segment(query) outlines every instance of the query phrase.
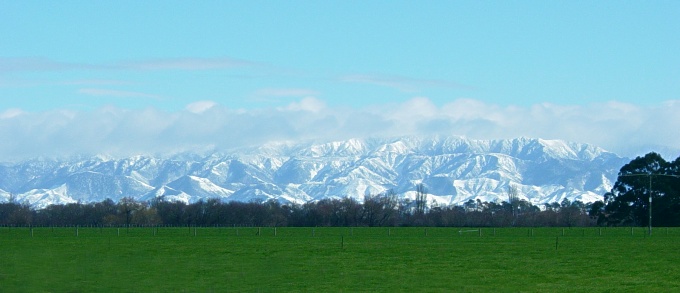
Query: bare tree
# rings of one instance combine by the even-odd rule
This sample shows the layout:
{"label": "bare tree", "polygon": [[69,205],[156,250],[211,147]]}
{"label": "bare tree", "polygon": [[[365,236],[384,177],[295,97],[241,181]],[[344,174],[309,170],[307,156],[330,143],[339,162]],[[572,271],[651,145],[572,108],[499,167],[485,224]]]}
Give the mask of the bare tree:
{"label": "bare tree", "polygon": [[139,205],[135,199],[131,197],[124,197],[119,201],[118,205],[119,213],[123,215],[125,220],[125,224],[129,229],[132,219],[133,213],[135,213],[138,209]]}
{"label": "bare tree", "polygon": [[415,213],[420,215],[424,214],[427,207],[427,198],[426,189],[424,185],[425,184],[420,183],[416,185],[415,210]]}
{"label": "bare tree", "polygon": [[512,210],[511,212],[513,220],[512,221],[512,222],[513,227],[516,223],[517,219],[519,215],[519,207],[520,203],[519,194],[518,190],[516,186],[512,184],[509,184],[506,191],[508,198],[508,203],[509,203]]}

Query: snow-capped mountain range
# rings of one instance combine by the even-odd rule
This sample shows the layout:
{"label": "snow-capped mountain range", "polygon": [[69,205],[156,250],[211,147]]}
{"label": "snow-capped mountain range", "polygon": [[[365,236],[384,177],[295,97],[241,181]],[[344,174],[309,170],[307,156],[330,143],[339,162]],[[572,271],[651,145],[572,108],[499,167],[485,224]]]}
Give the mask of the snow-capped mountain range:
{"label": "snow-capped mountain range", "polygon": [[0,165],[0,201],[15,200],[41,209],[48,205],[78,202],[98,202],[109,198],[116,201],[123,197],[131,197],[143,201],[162,196],[166,200],[178,200],[191,203],[203,199],[217,198],[223,201],[264,201],[272,199],[284,202],[302,203],[327,198],[352,197],[362,201],[365,195],[383,193],[391,188],[400,197],[415,198],[415,185],[421,183],[425,186],[429,202],[440,204],[461,204],[469,200],[506,201],[508,186],[515,186],[521,198],[536,204],[559,202],[565,199],[589,202],[601,199],[603,194],[610,190],[620,168],[629,160],[594,146],[557,140],[521,138],[509,140],[474,140],[457,137],[400,137],[388,139],[351,139],[343,141],[304,143],[282,142],[206,155],[184,154],[168,157],[138,156],[116,159],[100,156],[76,159],[38,159]]}

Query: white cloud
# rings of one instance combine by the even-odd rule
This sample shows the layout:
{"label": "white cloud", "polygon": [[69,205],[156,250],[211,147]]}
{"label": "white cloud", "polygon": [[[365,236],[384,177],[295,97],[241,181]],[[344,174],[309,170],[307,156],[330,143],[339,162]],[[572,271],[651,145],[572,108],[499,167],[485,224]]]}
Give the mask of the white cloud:
{"label": "white cloud", "polygon": [[186,110],[193,113],[198,114],[202,113],[217,105],[218,104],[212,101],[197,101],[186,106]]}
{"label": "white cloud", "polygon": [[250,100],[261,102],[269,102],[279,103],[293,99],[298,99],[300,98],[305,99],[314,98],[319,95],[319,92],[310,89],[300,88],[264,88],[256,91],[250,96]]}
{"label": "white cloud", "polygon": [[324,102],[318,99],[312,97],[303,98],[300,102],[292,102],[287,106],[278,109],[289,111],[300,111],[319,112],[325,108],[326,106]]}
{"label": "white cloud", "polygon": [[[676,135],[680,120],[680,101],[673,101],[651,106],[642,106],[617,102],[599,103],[582,106],[539,104],[528,107],[498,105],[470,99],[455,100],[441,106],[434,105],[428,98],[419,97],[405,102],[360,108],[329,107],[321,100],[314,98],[303,98],[284,107],[233,110],[210,101],[195,102],[186,106],[186,111],[168,112],[156,109],[132,110],[110,106],[92,111],[57,110],[45,112],[26,112],[16,109],[8,109],[0,114],[0,160],[15,160],[41,156],[63,156],[85,154],[106,154],[116,156],[136,154],[164,154],[186,151],[222,150],[243,146],[255,146],[272,140],[344,139],[352,137],[419,135],[459,135],[476,139],[500,139],[524,136],[566,140],[594,144],[626,156],[639,155],[651,150],[678,150],[680,137]],[[673,159],[678,156],[678,152],[669,154]]]}
{"label": "white cloud", "polygon": [[16,108],[10,108],[0,113],[0,119],[9,119],[14,118],[25,113],[23,110]]}

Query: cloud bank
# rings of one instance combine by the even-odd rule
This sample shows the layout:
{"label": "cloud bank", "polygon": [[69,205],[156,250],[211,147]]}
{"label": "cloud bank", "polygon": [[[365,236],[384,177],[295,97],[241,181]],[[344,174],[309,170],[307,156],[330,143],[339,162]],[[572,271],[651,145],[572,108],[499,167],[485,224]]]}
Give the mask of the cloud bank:
{"label": "cloud bank", "polygon": [[456,135],[476,139],[501,139],[521,137],[560,139],[596,145],[624,156],[635,156],[654,150],[674,159],[679,155],[680,141],[676,128],[680,123],[680,101],[669,101],[658,105],[642,106],[617,102],[598,103],[581,106],[544,103],[526,107],[498,105],[470,99],[459,99],[443,105],[436,105],[424,97],[414,98],[405,102],[361,108],[328,107],[322,100],[311,97],[305,97],[284,107],[251,109],[233,109],[208,100],[189,104],[183,111],[169,112],[156,109],[132,110],[110,106],[91,111],[57,110],[42,112],[28,112],[16,108],[0,111],[0,161],[15,161],[37,157],[58,157],[101,154],[113,156],[126,156],[140,154],[166,155],[181,152],[199,152],[227,150],[247,146],[255,146],[274,141],[309,140],[337,140],[358,137],[388,137],[410,135]]}

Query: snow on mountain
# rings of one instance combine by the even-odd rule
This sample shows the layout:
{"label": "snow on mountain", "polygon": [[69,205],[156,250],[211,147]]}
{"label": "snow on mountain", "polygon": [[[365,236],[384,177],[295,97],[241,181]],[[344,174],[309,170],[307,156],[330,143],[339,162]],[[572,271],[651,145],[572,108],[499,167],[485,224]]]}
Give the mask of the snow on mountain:
{"label": "snow on mountain", "polygon": [[210,198],[227,199],[235,192],[219,186],[212,182],[207,178],[198,177],[188,175],[190,176],[184,176],[154,190],[142,197],[142,199],[150,200],[156,197],[167,197],[168,199],[175,198],[182,201],[193,202],[202,199]]}
{"label": "snow on mountain", "polygon": [[75,203],[76,201],[68,195],[68,188],[65,184],[52,189],[34,189],[26,193],[22,194],[17,198],[17,202],[22,203],[26,203],[30,204],[37,209],[41,209],[46,207],[52,204],[64,204]]}
{"label": "snow on mountain", "polygon": [[331,197],[335,198],[352,197],[362,201],[365,195],[382,193],[391,190],[403,197],[415,199],[415,185],[421,183],[427,188],[428,201],[440,204],[461,204],[469,200],[498,201],[507,200],[507,188],[511,185],[518,188],[519,197],[535,204],[559,202],[565,199],[591,202],[599,199],[610,189],[618,171],[628,160],[594,146],[557,140],[522,138],[507,140],[474,140],[457,137],[403,137],[387,139],[374,138],[327,142],[276,142],[253,148],[246,148],[202,156],[191,154],[184,154],[166,158],[140,156],[118,159],[102,156],[66,160],[36,159],[14,164],[0,164],[0,200],[11,197],[39,208],[52,204],[76,202],[97,202],[109,198],[115,201],[123,197],[132,197],[138,200],[149,200],[156,197],[187,202],[216,198],[225,201],[260,201],[271,200],[299,203]]}

